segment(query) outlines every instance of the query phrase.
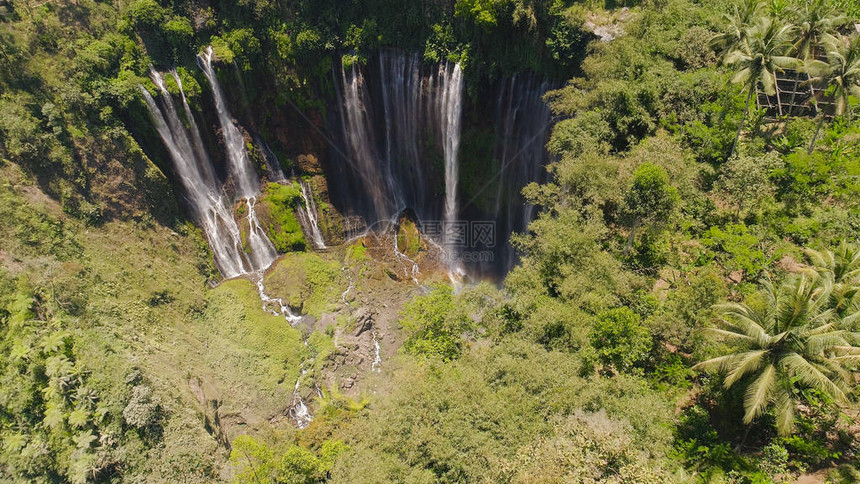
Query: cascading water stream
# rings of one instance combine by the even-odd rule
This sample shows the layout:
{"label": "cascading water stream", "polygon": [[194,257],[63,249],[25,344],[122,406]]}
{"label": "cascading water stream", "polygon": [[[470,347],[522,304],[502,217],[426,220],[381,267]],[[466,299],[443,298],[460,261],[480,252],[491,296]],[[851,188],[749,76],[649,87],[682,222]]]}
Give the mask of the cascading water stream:
{"label": "cascading water stream", "polygon": [[247,237],[254,272],[263,271],[271,265],[277,257],[277,251],[258,222],[255,210],[256,197],[260,192],[260,181],[247,153],[243,135],[233,122],[228,110],[227,105],[212,65],[213,49],[209,45],[205,56],[198,56],[198,62],[212,89],[219,122],[227,150],[229,171],[234,183],[235,194],[236,198],[246,198],[247,219],[249,230]]}
{"label": "cascading water stream", "polygon": [[[282,299],[269,296],[265,290],[263,273],[279,255],[258,220],[255,208],[260,190],[258,178],[244,145],[244,139],[238,127],[233,123],[212,66],[212,50],[210,46],[205,57],[198,57],[199,63],[211,85],[222,133],[227,151],[228,169],[235,197],[244,200],[247,228],[244,241],[230,201],[221,183],[217,178],[183,89],[181,79],[175,71],[171,72],[179,89],[187,125],[183,123],[159,72],[151,70],[152,79],[161,93],[161,106],[144,87],[140,88],[158,133],[169,153],[176,172],[182,183],[193,215],[203,229],[212,249],[216,264],[226,279],[248,274],[256,286],[265,312],[285,317],[292,326],[302,319],[294,314]],[[298,427],[303,428],[311,421],[311,415],[299,392],[300,380],[296,384],[289,413]],[[303,186],[303,194],[306,198],[306,210],[316,230],[312,237],[321,247],[325,246],[317,224],[317,212],[309,187]],[[276,159],[269,163],[270,178],[277,181],[284,178]]]}
{"label": "cascading water stream", "polygon": [[307,427],[313,419],[307,407],[300,394],[300,388],[301,376],[305,375],[307,370],[301,369],[301,375],[296,382],[290,409],[288,411],[288,415],[295,421],[296,425],[299,429],[303,429]]}
{"label": "cascading water stream", "polygon": [[515,255],[508,241],[508,234],[525,231],[533,218],[535,207],[527,202],[521,195],[522,186],[529,181],[542,182],[546,173],[545,168],[549,160],[545,146],[549,136],[551,113],[542,96],[550,89],[550,83],[528,75],[515,75],[501,84],[496,109],[496,140],[493,157],[499,162],[498,185],[495,202],[495,212],[491,214],[496,223],[496,230],[500,237],[496,242],[507,248],[499,254],[502,259],[495,262],[504,274],[515,264]]}
{"label": "cascading water stream", "polygon": [[217,76],[212,66],[213,48],[208,46],[205,56],[198,56],[198,62],[212,89],[217,115],[227,151],[229,169],[233,179],[236,198],[246,198],[257,195],[259,191],[259,179],[248,156],[245,146],[244,138],[239,130],[233,122],[228,110]]}
{"label": "cascading water stream", "polygon": [[[382,224],[397,217],[408,206],[420,220],[446,223],[449,227],[459,219],[458,188],[459,169],[458,154],[460,145],[464,88],[463,74],[459,64],[446,63],[433,66],[423,63],[420,56],[381,50],[378,59],[379,80],[372,85],[359,67],[341,68],[336,84],[345,152],[342,161],[348,168],[350,190],[357,190],[355,198],[372,206],[361,213],[371,225]],[[464,275],[464,267],[458,262],[455,246],[446,242],[442,232],[437,242],[445,247],[446,262],[453,279]],[[442,173],[434,172],[433,165],[438,156],[445,162]],[[396,257],[403,259],[403,255],[395,248]],[[359,207],[362,203],[353,203],[352,208]],[[434,186],[444,186],[444,192]]]}
{"label": "cascading water stream", "polygon": [[300,211],[303,218],[305,218],[305,223],[308,227],[314,247],[318,249],[325,249],[326,246],[324,238],[318,224],[319,216],[316,203],[313,197],[309,184],[305,180],[300,180],[301,193],[304,203],[304,209]]}
{"label": "cascading water stream", "polygon": [[347,301],[347,297],[351,291],[355,288],[354,280],[347,266],[343,266],[341,270],[346,272],[348,279],[348,285],[341,295],[341,299],[344,304],[348,307],[350,307],[350,303]]}
{"label": "cascading water stream", "polygon": [[274,298],[268,295],[266,292],[262,275],[257,275],[257,277],[253,280],[257,288],[259,296],[262,302],[262,309],[271,314],[277,316],[282,316],[292,325],[294,325],[302,320],[302,317],[294,314],[286,303],[280,298]]}
{"label": "cascading water stream", "polygon": [[396,226],[395,227],[392,234],[394,255],[395,254],[395,258],[404,260],[407,264],[411,264],[411,272],[404,267],[404,274],[412,280],[415,284],[420,286],[420,282],[418,281],[417,276],[420,272],[418,264],[404,253],[399,250],[398,245],[398,236]]}
{"label": "cascading water stream", "polygon": [[347,142],[350,156],[349,162],[361,180],[365,192],[371,198],[375,220],[381,220],[389,218],[398,210],[403,207],[402,199],[399,195],[387,164],[383,164],[375,144],[373,120],[368,111],[369,99],[366,99],[366,88],[360,71],[353,66],[348,73],[345,68],[341,67],[341,77],[343,88],[341,93],[343,118],[342,123],[344,138]]}
{"label": "cascading water stream", "polygon": [[255,142],[260,148],[266,163],[269,182],[282,182],[286,180],[286,178],[279,161],[277,157],[267,144],[261,139],[255,139]]}
{"label": "cascading water stream", "polygon": [[[445,202],[445,225],[448,230],[454,227],[459,215],[457,188],[459,167],[458,162],[458,157],[461,129],[463,82],[461,69],[459,64],[455,64],[449,74],[447,66],[440,66],[439,79],[443,79],[441,106],[438,110],[443,120],[445,172],[446,197]],[[455,245],[446,237],[446,262],[452,282],[463,276],[465,272],[463,266],[458,260]]]}
{"label": "cascading water stream", "polygon": [[[503,78],[487,91],[495,93],[495,103],[475,100],[475,107],[492,106],[496,116],[473,117],[465,115],[464,82],[460,66],[454,63],[428,64],[418,55],[383,48],[363,66],[336,67],[333,72],[339,115],[333,129],[341,134],[339,150],[332,157],[329,192],[344,211],[364,218],[368,226],[377,231],[405,208],[411,209],[420,221],[430,224],[446,221],[445,227],[460,232],[474,229],[451,223],[461,221],[491,222],[494,232],[488,241],[469,242],[469,250],[492,257],[469,263],[463,262],[462,246],[439,233],[427,234],[443,247],[449,272],[455,282],[463,280],[467,268],[470,276],[503,275],[516,260],[509,242],[509,233],[525,231],[534,214],[534,209],[521,195],[522,187],[531,182],[544,180],[548,156],[545,148],[551,114],[542,96],[552,87],[549,82],[529,73]],[[470,153],[479,157],[463,168],[459,155],[462,127],[468,121],[470,129]],[[494,130],[492,148],[473,138]],[[470,190],[468,204],[461,200],[464,190]],[[476,164],[488,167],[482,173]]]}
{"label": "cascading water stream", "polygon": [[247,237],[249,245],[251,249],[250,255],[254,261],[254,266],[258,268],[258,272],[261,272],[267,268],[277,259],[278,255],[277,251],[258,221],[255,209],[256,201],[256,197],[252,196],[246,199],[247,218],[249,229]]}
{"label": "cascading water stream", "polygon": [[375,329],[372,332],[372,343],[373,341],[375,355],[374,356],[374,360],[371,365],[371,371],[376,371],[376,372],[380,371],[379,367],[381,364],[380,344],[378,340],[377,335]]}
{"label": "cascading water stream", "polygon": [[[233,216],[232,209],[223,190],[216,184],[210,162],[202,148],[202,143],[196,143],[201,149],[195,152],[186,129],[182,123],[174,106],[171,96],[165,87],[161,75],[152,69],[151,74],[153,81],[161,92],[163,110],[145,88],[141,90],[157,131],[169,152],[176,173],[180,179],[193,216],[197,219],[204,231],[212,249],[216,264],[226,278],[232,278],[251,271],[252,267],[243,250],[239,229]],[[192,130],[197,130],[191,112],[184,101],[185,113]],[[190,137],[199,141],[199,133],[195,132]]]}
{"label": "cascading water stream", "polygon": [[[181,99],[185,116],[189,125],[189,131],[192,138],[194,151],[198,169],[203,179],[208,186],[214,187],[219,186],[216,180],[211,161],[201,138],[200,133],[185,94],[181,78],[175,69],[171,69],[170,72],[179,89]],[[158,84],[165,96],[167,93],[162,83]],[[155,75],[161,80],[159,73],[153,71]]]}

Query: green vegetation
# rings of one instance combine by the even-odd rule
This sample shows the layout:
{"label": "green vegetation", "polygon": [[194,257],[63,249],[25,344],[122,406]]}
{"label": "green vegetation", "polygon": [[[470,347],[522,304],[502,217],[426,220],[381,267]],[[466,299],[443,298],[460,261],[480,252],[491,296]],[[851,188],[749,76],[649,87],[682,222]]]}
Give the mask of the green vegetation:
{"label": "green vegetation", "polygon": [[284,253],[292,251],[304,251],[307,246],[301,226],[295,215],[295,211],[302,205],[301,187],[296,183],[285,185],[270,182],[261,198],[258,216],[262,225],[265,229],[268,236],[279,252]]}
{"label": "green vegetation", "polygon": [[[860,117],[858,5],[848,0],[733,1],[659,0],[618,2],[487,0],[428,2],[415,0],[186,2],[157,0],[14,2],[0,6],[0,478],[12,482],[266,482],[608,482],[779,483],[822,469],[834,483],[858,480],[857,373],[860,368]],[[308,318],[297,324],[265,311],[252,281],[220,281],[202,233],[183,217],[171,184],[168,160],[145,111],[139,88],[155,89],[146,76],[149,66],[177,69],[193,111],[209,124],[204,86],[193,55],[212,44],[235,114],[253,120],[245,125],[309,151],[318,140],[279,114],[291,106],[324,125],[333,63],[368,62],[379,47],[420,51],[428,61],[460,61],[473,99],[504,73],[532,72],[566,84],[545,96],[554,114],[549,182],[524,189],[539,213],[526,232],[512,237],[522,259],[500,286],[422,287],[384,277],[387,267],[364,242],[310,254],[294,211],[302,202],[298,184],[269,184],[257,204],[260,220],[283,257],[265,274],[265,290]],[[807,118],[759,108],[755,93],[779,95],[776,77],[795,74],[818,87]],[[474,192],[492,133],[468,127],[461,157],[465,190]],[[308,428],[294,430],[290,412],[297,383],[315,416]],[[337,240],[345,222],[325,200],[318,200],[327,240]],[[407,222],[398,234],[398,247],[412,257],[422,249],[415,224]],[[332,372],[351,366],[380,369],[356,374],[347,388]],[[347,326],[360,312],[374,321],[373,332]],[[372,341],[383,343],[382,368],[373,367]],[[610,30],[612,41],[599,41],[587,31],[595,26]],[[491,103],[470,106],[473,119],[487,115]],[[312,178],[316,196],[326,191],[326,179]]]}
{"label": "green vegetation", "polygon": [[469,330],[470,322],[467,316],[457,309],[450,287],[440,285],[432,288],[428,294],[416,297],[404,307],[401,323],[408,337],[403,346],[405,352],[417,356],[439,358],[445,361],[454,359],[461,354],[463,334]]}
{"label": "green vegetation", "polygon": [[666,457],[671,450],[671,434],[665,424],[671,412],[668,401],[641,381],[627,376],[579,378],[580,361],[566,352],[547,351],[539,345],[515,338],[506,338],[496,344],[475,346],[457,359],[447,362],[406,359],[398,361],[396,372],[389,378],[397,384],[392,394],[350,419],[349,451],[335,463],[331,477],[335,482],[372,482],[499,481],[528,482],[536,476],[564,482],[584,475],[607,482],[662,482],[675,480]]}
{"label": "green vegetation", "polygon": [[603,312],[599,314],[596,322],[589,334],[589,342],[596,352],[599,363],[615,371],[629,371],[637,367],[641,367],[652,347],[651,337],[648,329],[641,324],[639,315],[628,308],[623,307]]}
{"label": "green vegetation", "polygon": [[408,219],[403,219],[398,226],[397,239],[398,250],[399,250],[410,258],[414,258],[418,256],[419,252],[422,248],[421,243],[420,234],[416,225],[414,222]]}
{"label": "green vegetation", "polygon": [[[764,285],[762,308],[754,308],[736,303],[719,306],[723,329],[712,328],[708,331],[737,345],[734,352],[700,363],[693,368],[725,375],[724,385],[727,390],[737,383],[744,385],[744,423],[749,424],[773,406],[776,426],[781,435],[789,435],[794,428],[795,388],[810,388],[836,402],[845,402],[850,382],[850,363],[860,355],[860,347],[854,346],[853,325],[830,308],[832,280],[819,281],[817,277],[799,276],[786,281],[780,288],[774,288],[770,282]],[[848,368],[843,367],[845,361],[849,364]]]}
{"label": "green vegetation", "polygon": [[234,440],[230,460],[240,469],[235,478],[241,482],[254,482],[262,484],[273,483],[312,483],[324,480],[338,455],[349,449],[340,441],[327,441],[323,443],[317,455],[306,448],[297,445],[283,446],[284,437],[274,439],[274,446],[248,436],[241,436]]}
{"label": "green vegetation", "polygon": [[291,307],[300,313],[320,317],[323,312],[331,311],[333,307],[340,299],[340,294],[347,285],[339,263],[312,253],[291,253],[280,259],[267,275],[265,280],[267,291],[274,297],[280,297]]}

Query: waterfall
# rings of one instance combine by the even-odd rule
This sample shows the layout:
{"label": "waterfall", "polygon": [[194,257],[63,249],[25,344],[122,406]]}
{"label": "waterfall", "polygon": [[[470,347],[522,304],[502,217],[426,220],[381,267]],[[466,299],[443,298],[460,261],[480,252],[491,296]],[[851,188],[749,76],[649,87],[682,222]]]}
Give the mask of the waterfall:
{"label": "waterfall", "polygon": [[[343,147],[336,168],[343,173],[329,178],[336,185],[335,194],[346,201],[349,209],[366,218],[370,225],[383,224],[397,218],[403,209],[412,208],[419,220],[431,222],[454,221],[459,217],[458,194],[458,155],[463,105],[464,81],[460,64],[447,63],[432,65],[424,63],[419,55],[384,50],[364,69],[354,66],[348,69],[341,66],[335,80]],[[463,269],[457,263],[450,268],[459,272]],[[442,169],[437,168],[437,160],[441,161]]]}
{"label": "waterfall", "polygon": [[278,255],[277,251],[259,222],[255,213],[256,196],[251,196],[246,199],[247,220],[249,228],[247,238],[250,249],[250,256],[254,263],[254,267],[259,271],[265,270],[277,259]]}
{"label": "waterfall", "polygon": [[262,275],[258,275],[254,280],[260,298],[262,302],[262,309],[271,314],[277,316],[284,316],[287,321],[292,325],[296,324],[302,320],[301,316],[294,315],[287,304],[280,298],[274,298],[268,295],[266,292]]}
{"label": "waterfall", "polygon": [[[458,177],[458,153],[460,141],[462,110],[463,79],[459,63],[454,65],[450,70],[447,66],[440,66],[439,78],[442,82],[442,93],[438,110],[443,121],[442,127],[444,132],[443,149],[445,164],[445,214],[446,230],[451,230],[459,217],[459,212],[457,191]],[[446,248],[447,266],[450,272],[455,275],[461,275],[465,272],[461,263],[456,259],[457,253],[454,245],[447,241]]]}
{"label": "waterfall", "polygon": [[255,143],[259,146],[265,160],[268,178],[270,182],[282,182],[286,180],[286,178],[276,155],[262,139],[255,138]]}
{"label": "waterfall", "polygon": [[[196,139],[193,144],[189,138],[188,130],[184,127],[159,73],[152,69],[151,77],[161,92],[162,109],[146,89],[140,88],[158,133],[168,150],[176,172],[183,186],[193,216],[201,226],[211,246],[216,264],[227,279],[249,272],[252,268],[243,249],[239,229],[233,216],[232,207],[223,191],[216,183],[210,161],[203,150],[192,114],[184,101],[185,113],[192,131],[191,138]],[[192,145],[197,145],[197,151],[193,150]]]}
{"label": "waterfall", "polygon": [[418,264],[404,253],[399,250],[398,243],[398,230],[397,225],[395,225],[392,233],[393,245],[393,249],[396,259],[401,259],[405,261],[405,264],[409,266],[411,270],[404,268],[404,273],[406,277],[411,279],[415,284],[420,286],[420,282],[418,281],[417,276],[420,272]]}
{"label": "waterfall", "polygon": [[300,180],[301,193],[304,201],[304,208],[299,210],[300,218],[305,219],[304,224],[311,235],[312,242],[315,248],[320,249],[326,249],[325,241],[318,224],[319,215],[318,210],[309,185],[306,181]]}
{"label": "waterfall", "polygon": [[[468,263],[471,275],[504,275],[517,260],[508,240],[511,233],[525,231],[536,210],[520,194],[527,183],[544,181],[549,160],[545,145],[548,138],[551,113],[542,97],[553,86],[546,80],[527,73],[502,78],[485,92],[491,98],[473,100],[474,106],[495,114],[479,118],[468,117],[472,143],[487,133],[493,137],[492,144],[469,144],[471,152],[469,185],[461,187],[460,146],[465,114],[464,81],[460,65],[452,63],[428,64],[418,55],[383,49],[364,66],[337,67],[333,72],[338,113],[333,130],[342,134],[328,174],[330,194],[344,211],[364,218],[370,227],[386,226],[405,208],[411,208],[424,227],[439,226],[444,229],[428,235],[443,247],[451,280],[462,279],[467,263],[460,262],[462,248],[452,243],[448,235],[474,235],[461,233],[472,227],[452,224],[459,221],[491,222],[492,240],[475,242],[467,238],[470,251],[491,256],[490,260]],[[460,202],[462,188],[470,189],[468,204]]]}
{"label": "waterfall", "polygon": [[371,371],[379,372],[379,367],[381,364],[380,344],[378,340],[377,335],[375,330],[372,330],[372,340],[374,347],[374,360],[371,365]]}
{"label": "waterfall", "polygon": [[343,136],[347,142],[348,162],[360,180],[363,192],[371,197],[373,221],[383,220],[391,217],[395,211],[403,208],[388,166],[381,158],[375,143],[376,138],[371,112],[368,108],[370,102],[366,89],[363,74],[354,66],[348,71],[343,67],[341,68],[342,92],[337,91],[341,98]]}
{"label": "waterfall", "polygon": [[496,246],[502,248],[499,252],[500,260],[494,262],[494,272],[506,273],[516,262],[515,253],[508,242],[510,234],[525,231],[534,216],[535,207],[527,202],[521,195],[522,188],[531,181],[544,182],[546,177],[545,167],[550,161],[545,147],[550,131],[551,112],[542,97],[551,87],[548,82],[529,75],[514,75],[501,83],[496,104],[495,122],[496,136],[493,157],[498,163],[497,176],[497,192],[495,196],[495,209],[490,218],[495,219],[497,235]]}
{"label": "waterfall", "polygon": [[235,194],[237,198],[245,198],[253,196],[259,193],[259,179],[248,156],[245,146],[244,138],[239,130],[233,122],[228,109],[216,75],[212,66],[213,49],[210,45],[207,49],[205,56],[198,56],[198,63],[210,84],[213,93],[217,115],[221,127],[227,153],[229,170],[235,185]]}
{"label": "waterfall", "polygon": [[202,140],[198,126],[186,98],[180,76],[174,71],[170,71],[178,87],[187,126],[183,123],[160,73],[151,69],[151,78],[160,91],[161,106],[146,89],[140,88],[158,133],[169,153],[176,173],[182,183],[193,217],[201,226],[212,249],[216,265],[226,279],[266,270],[279,255],[258,220],[255,211],[256,197],[259,193],[259,181],[244,146],[244,140],[239,130],[232,122],[212,67],[211,66],[211,48],[201,65],[212,88],[228,155],[229,169],[237,199],[245,199],[244,206],[248,230],[246,236],[247,248],[243,243],[241,230],[234,216],[233,206],[216,174]]}
{"label": "waterfall", "polygon": [[355,288],[355,283],[353,278],[347,266],[344,265],[341,270],[346,272],[348,279],[348,285],[346,289],[342,292],[341,297],[342,302],[348,307],[352,305],[347,301],[347,297],[351,291]]}
{"label": "waterfall", "polygon": [[[306,428],[311,422],[312,418],[307,407],[300,394],[300,386],[301,376],[297,379],[294,390],[293,397],[290,409],[288,411],[288,415],[295,420],[297,427],[301,429]],[[305,374],[307,370],[301,369],[301,375]]]}
{"label": "waterfall", "polygon": [[242,198],[246,199],[247,220],[249,228],[247,239],[253,271],[262,271],[269,267],[277,257],[277,251],[258,222],[255,211],[256,196],[260,194],[260,181],[249,157],[245,145],[244,137],[238,128],[233,122],[216,75],[212,66],[213,49],[209,45],[205,56],[198,56],[198,63],[203,71],[212,89],[219,122],[227,151],[228,167],[233,181],[236,198]]}

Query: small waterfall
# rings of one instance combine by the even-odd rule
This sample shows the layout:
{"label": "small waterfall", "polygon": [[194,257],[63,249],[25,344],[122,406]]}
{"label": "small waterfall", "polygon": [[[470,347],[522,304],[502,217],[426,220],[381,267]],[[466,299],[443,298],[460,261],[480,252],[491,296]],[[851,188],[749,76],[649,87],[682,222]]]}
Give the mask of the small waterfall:
{"label": "small waterfall", "polygon": [[341,270],[346,272],[349,282],[347,287],[341,295],[341,300],[347,307],[351,307],[350,303],[346,299],[349,294],[355,287],[354,280],[347,266],[343,266]]}
{"label": "small waterfall", "polygon": [[[288,415],[295,421],[298,428],[303,429],[307,427],[312,420],[312,418],[307,407],[300,394],[300,389],[301,375],[296,382],[290,409],[288,411]],[[302,369],[301,373],[302,377],[306,372],[306,370]]]}
{"label": "small waterfall", "polygon": [[501,259],[495,262],[496,269],[506,273],[516,262],[515,254],[508,241],[509,235],[516,232],[524,232],[534,216],[535,207],[525,201],[520,192],[526,184],[533,181],[544,182],[549,157],[545,147],[550,131],[551,112],[542,97],[551,87],[548,82],[529,75],[514,75],[501,83],[496,104],[496,138],[493,157],[499,163],[495,210],[491,217],[496,223],[497,236],[496,245],[503,249],[500,253]]}
{"label": "small waterfall", "polygon": [[372,203],[372,215],[374,221],[389,218],[397,210],[401,208],[401,198],[398,194],[390,171],[379,155],[375,142],[376,138],[371,112],[368,108],[370,101],[362,74],[354,65],[348,72],[343,66],[341,72],[342,93],[338,91],[342,107],[342,125],[344,138],[347,142],[349,154],[348,162],[358,177],[365,195],[369,195]]}
{"label": "small waterfall", "polygon": [[371,371],[379,372],[379,366],[381,365],[380,344],[378,340],[377,335],[375,329],[372,332],[372,340],[374,345],[374,349],[375,353],[374,360],[371,365]]}
{"label": "small waterfall", "polygon": [[255,138],[255,142],[260,148],[266,163],[267,174],[270,182],[282,182],[286,180],[286,177],[282,169],[279,161],[276,155],[262,139]]}
{"label": "small waterfall", "polygon": [[224,277],[229,278],[263,271],[273,263],[278,254],[259,222],[255,211],[256,197],[259,193],[259,180],[248,156],[241,133],[232,122],[211,63],[212,51],[210,47],[205,58],[197,58],[212,88],[224,140],[236,199],[245,199],[244,207],[248,229],[244,247],[241,231],[234,216],[232,203],[218,179],[201,137],[198,126],[186,98],[180,76],[174,70],[170,72],[178,87],[187,126],[183,123],[159,72],[151,70],[151,78],[161,92],[161,106],[145,89],[141,89],[157,131],[169,152],[176,172],[182,182],[193,216],[203,228],[213,252],[216,264]]}
{"label": "small waterfall", "polygon": [[325,241],[318,224],[319,216],[318,210],[309,185],[306,181],[300,180],[301,193],[304,201],[304,208],[299,210],[300,218],[305,219],[304,224],[311,235],[312,242],[315,248],[320,249],[326,249]]}
{"label": "small waterfall", "polygon": [[[411,208],[420,220],[441,221],[447,213],[456,214],[457,165],[464,90],[462,71],[459,65],[449,63],[434,65],[424,63],[419,55],[384,50],[364,69],[355,66],[336,70],[335,83],[343,147],[338,167],[343,176],[331,180],[341,187],[336,193],[348,202],[350,209],[365,217],[370,224],[391,220],[406,208]],[[437,170],[436,160],[443,160],[444,170]]]}
{"label": "small waterfall", "polygon": [[404,267],[404,274],[414,282],[415,284],[420,286],[420,282],[418,281],[417,276],[420,273],[418,264],[404,253],[399,250],[398,245],[398,232],[396,224],[395,226],[392,235],[395,258],[404,260],[406,263],[411,265],[411,272]]}
{"label": "small waterfall", "polygon": [[[185,115],[190,128],[189,130],[192,137],[194,151],[198,169],[206,184],[213,187],[218,186],[213,170],[212,164],[201,138],[200,132],[185,95],[181,78],[174,68],[170,72],[179,89]],[[159,74],[153,71],[153,78],[159,80],[158,84],[163,94],[168,94],[164,88],[162,80]]]}
{"label": "small waterfall", "polygon": [[287,321],[292,325],[294,325],[302,320],[301,316],[293,314],[288,305],[280,298],[274,298],[268,295],[266,292],[262,275],[258,275],[254,280],[260,298],[262,302],[262,309],[271,314],[277,316],[284,316]]}
{"label": "small waterfall", "polygon": [[267,268],[277,259],[278,255],[277,251],[272,243],[268,238],[265,231],[259,223],[255,212],[256,196],[251,196],[246,199],[247,218],[249,229],[247,237],[251,250],[249,255],[254,260],[254,267],[261,271]]}
{"label": "small waterfall", "polygon": [[247,219],[249,230],[247,238],[252,266],[254,272],[261,271],[269,267],[277,257],[277,251],[258,222],[255,211],[256,196],[260,194],[260,181],[248,155],[245,145],[244,138],[238,128],[233,122],[216,75],[212,66],[213,49],[209,45],[205,56],[198,56],[198,63],[203,71],[212,89],[219,122],[227,151],[228,164],[230,175],[233,181],[236,198],[246,198]]}
{"label": "small waterfall", "polygon": [[[392,173],[407,198],[406,202],[423,217],[430,216],[422,211],[417,201],[423,201],[429,192],[425,178],[426,169],[422,164],[422,140],[428,127],[424,125],[431,110],[427,102],[434,89],[424,86],[425,81],[419,56],[385,52],[380,52],[378,57],[384,125],[380,127],[385,133],[384,146],[385,160],[392,169]],[[399,211],[406,207],[399,206]]]}

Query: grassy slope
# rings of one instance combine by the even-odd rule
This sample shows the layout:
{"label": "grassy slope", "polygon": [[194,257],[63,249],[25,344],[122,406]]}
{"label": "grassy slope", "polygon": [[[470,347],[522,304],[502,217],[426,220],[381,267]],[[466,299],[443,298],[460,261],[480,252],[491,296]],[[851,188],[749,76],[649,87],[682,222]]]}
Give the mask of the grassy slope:
{"label": "grassy slope", "polygon": [[233,416],[234,432],[242,432],[284,412],[289,403],[299,364],[309,351],[302,343],[301,334],[281,318],[263,312],[254,287],[248,280],[229,281],[209,290],[198,266],[206,267],[205,243],[197,230],[183,225],[183,234],[159,225],[142,226],[129,222],[111,222],[99,227],[88,227],[64,215],[57,204],[38,190],[13,164],[0,168],[4,182],[0,187],[0,239],[0,267],[12,277],[26,277],[64,312],[63,325],[76,336],[77,363],[85,368],[103,400],[122,407],[128,399],[125,377],[137,367],[152,387],[168,415],[164,425],[163,442],[148,455],[140,455],[130,473],[151,473],[149,480],[211,479],[225,453],[203,426],[204,408],[189,388],[189,379],[200,378],[207,398],[221,401],[221,416]]}

